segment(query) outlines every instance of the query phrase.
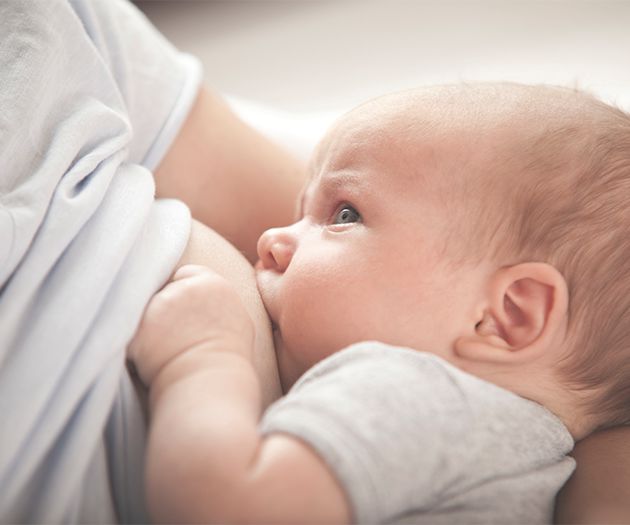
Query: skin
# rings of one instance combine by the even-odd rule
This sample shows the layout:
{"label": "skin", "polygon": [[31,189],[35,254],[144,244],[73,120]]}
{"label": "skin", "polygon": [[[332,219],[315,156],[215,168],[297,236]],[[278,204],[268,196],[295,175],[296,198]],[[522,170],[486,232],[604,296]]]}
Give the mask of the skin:
{"label": "skin", "polygon": [[[303,193],[300,219],[290,226],[266,231],[259,240],[258,286],[274,327],[274,339],[284,391],[313,364],[352,343],[371,339],[434,353],[465,370],[546,406],[563,419],[576,438],[587,431],[581,412],[552,373],[565,349],[568,292],[563,277],[550,265],[532,263],[504,268],[505,262],[473,259],[456,261],[449,255],[462,241],[454,230],[467,205],[458,188],[464,183],[478,184],[493,171],[488,170],[504,132],[501,115],[490,114],[481,122],[467,114],[465,104],[455,108],[442,89],[431,91],[407,92],[378,99],[359,108],[342,121],[324,142],[312,169],[310,180]],[[514,115],[513,102],[507,99],[508,113]],[[506,178],[492,182],[496,186],[510,183]],[[448,126],[443,125],[447,111],[451,113]],[[485,103],[487,94],[483,91],[478,97]]]}
{"label": "skin", "polygon": [[[465,126],[465,120],[437,118],[454,109],[446,93],[427,93],[393,96],[367,105],[347,116],[327,138],[315,159],[298,222],[266,232],[258,242],[257,284],[273,323],[283,388],[287,388],[310,366],[354,341],[374,339],[436,353],[467,371],[547,406],[561,418],[577,440],[588,433],[592,425],[579,411],[578,397],[560,386],[554,371],[566,351],[568,290],[562,276],[548,264],[529,262],[513,265],[482,259],[468,265],[448,257],[453,239],[453,213],[462,203],[451,204],[463,174],[478,183],[496,147],[496,119]],[[261,387],[253,362],[251,318],[234,288],[221,276],[201,266],[183,266],[150,304],[129,353],[150,390],[151,423],[147,462],[148,502],[154,518],[162,521],[312,523],[348,523],[352,518],[350,506],[328,467],[306,444],[283,434],[261,438],[256,428],[262,412]],[[421,130],[413,126],[419,121],[435,124]],[[182,328],[174,335],[168,328],[174,321]],[[437,126],[438,121],[448,121],[451,127]],[[491,130],[480,139],[479,128]]]}
{"label": "skin", "polygon": [[555,522],[566,524],[626,524],[630,522],[630,500],[628,492],[630,485],[630,464],[628,459],[630,455],[630,427],[619,427],[596,433],[577,444],[573,454],[577,462],[577,467],[575,473],[559,493],[556,503]]}
{"label": "skin", "polygon": [[[471,271],[482,275],[488,269],[470,266],[458,272],[445,262],[443,242],[449,221],[436,194],[436,157],[443,154],[431,146],[415,151],[398,142],[407,123],[397,112],[366,125],[364,118],[346,119],[328,139],[303,194],[299,220],[290,226],[268,230],[258,241],[259,262],[257,276],[260,293],[275,327],[275,342],[284,390],[315,363],[354,342],[371,339],[416,348],[425,348],[445,358],[452,358],[452,341],[458,336],[454,327],[463,325],[474,327],[476,311],[464,308],[453,311],[453,301],[462,296],[470,297],[479,293],[479,279],[470,277]],[[408,165],[420,166],[416,173],[409,173]]]}
{"label": "skin", "polygon": [[292,220],[296,198],[303,184],[305,168],[300,162],[237,118],[222,99],[206,88],[202,88],[188,118],[170,150],[155,172],[157,197],[179,198],[188,205],[194,218],[218,233],[241,252],[251,264],[257,260],[256,243],[261,233],[270,227],[287,224]]}
{"label": "skin", "polygon": [[197,221],[193,221],[188,244],[177,266],[176,270],[190,264],[199,265],[218,274],[230,283],[236,292],[254,326],[252,362],[260,383],[262,406],[266,407],[281,395],[281,390],[270,322],[257,289],[254,269],[239,251],[221,235]]}
{"label": "skin", "polygon": [[305,168],[300,162],[238,119],[221,98],[210,90],[202,87],[189,115],[175,141],[155,172],[156,196],[181,199],[188,205],[194,218],[188,244],[175,269],[188,264],[198,264],[213,270],[233,284],[255,326],[255,350],[253,362],[261,383],[263,405],[267,406],[281,394],[270,324],[257,290],[254,272],[251,263],[257,259],[256,242],[262,232],[269,227],[290,223],[294,215],[295,201],[303,183]]}

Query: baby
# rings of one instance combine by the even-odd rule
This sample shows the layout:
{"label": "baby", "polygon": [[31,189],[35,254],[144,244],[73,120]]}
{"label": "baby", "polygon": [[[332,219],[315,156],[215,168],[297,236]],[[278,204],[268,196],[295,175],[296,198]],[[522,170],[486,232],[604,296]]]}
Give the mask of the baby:
{"label": "baby", "polygon": [[386,96],[364,104],[341,119],[320,145],[311,164],[311,177],[302,195],[298,220],[288,227],[269,230],[258,240],[257,282],[271,322],[285,396],[261,414],[261,386],[252,364],[253,324],[229,283],[204,267],[184,265],[150,303],[129,352],[149,390],[151,415],[147,465],[147,495],[154,518],[161,521],[277,523],[421,522],[514,523],[551,521],[555,496],[573,470],[572,445],[598,428],[630,422],[628,327],[630,312],[630,207],[630,117],[586,95],[562,88],[483,84],[422,89]]}

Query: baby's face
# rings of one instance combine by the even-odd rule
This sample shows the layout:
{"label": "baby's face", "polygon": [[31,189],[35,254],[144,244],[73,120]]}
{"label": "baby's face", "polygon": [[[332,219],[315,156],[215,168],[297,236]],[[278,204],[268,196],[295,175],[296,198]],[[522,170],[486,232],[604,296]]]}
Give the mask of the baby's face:
{"label": "baby's face", "polygon": [[285,389],[315,363],[350,344],[367,340],[377,340],[435,353],[448,359],[452,352],[452,344],[462,329],[476,314],[459,307],[463,298],[474,292],[466,271],[451,264],[445,253],[449,240],[447,235],[455,210],[449,204],[449,187],[456,179],[445,174],[447,166],[457,162],[450,152],[444,160],[443,147],[434,143],[428,135],[418,140],[415,132],[409,132],[407,118],[378,105],[357,110],[343,120],[323,142],[312,165],[311,177],[304,191],[298,220],[290,226],[268,230],[259,239],[257,273],[259,289],[273,323],[281,376]]}

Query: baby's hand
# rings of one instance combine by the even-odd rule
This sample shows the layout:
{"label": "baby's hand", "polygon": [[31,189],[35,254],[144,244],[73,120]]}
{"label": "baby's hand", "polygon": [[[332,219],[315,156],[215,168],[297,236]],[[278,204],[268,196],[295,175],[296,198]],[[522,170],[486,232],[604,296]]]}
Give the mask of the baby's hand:
{"label": "baby's hand", "polygon": [[150,300],[136,334],[128,347],[127,355],[134,363],[141,379],[148,387],[164,366],[181,354],[191,349],[203,347],[205,351],[218,351],[235,352],[251,359],[254,337],[253,323],[235,290],[226,279],[204,266],[188,265],[179,268],[169,283]]}

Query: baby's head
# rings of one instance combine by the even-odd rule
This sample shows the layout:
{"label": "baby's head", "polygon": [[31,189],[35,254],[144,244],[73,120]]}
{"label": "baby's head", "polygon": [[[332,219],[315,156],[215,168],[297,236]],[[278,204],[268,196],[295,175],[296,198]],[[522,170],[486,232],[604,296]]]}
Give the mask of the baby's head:
{"label": "baby's head", "polygon": [[280,369],[285,388],[317,361],[356,341],[375,340],[434,353],[461,368],[547,406],[564,420],[578,438],[596,427],[630,421],[630,205],[630,117],[584,94],[563,88],[481,84],[421,89],[382,97],[357,108],[341,119],[320,145],[312,161],[310,179],[304,191],[297,223],[268,231],[259,239],[258,287],[274,324]]}

